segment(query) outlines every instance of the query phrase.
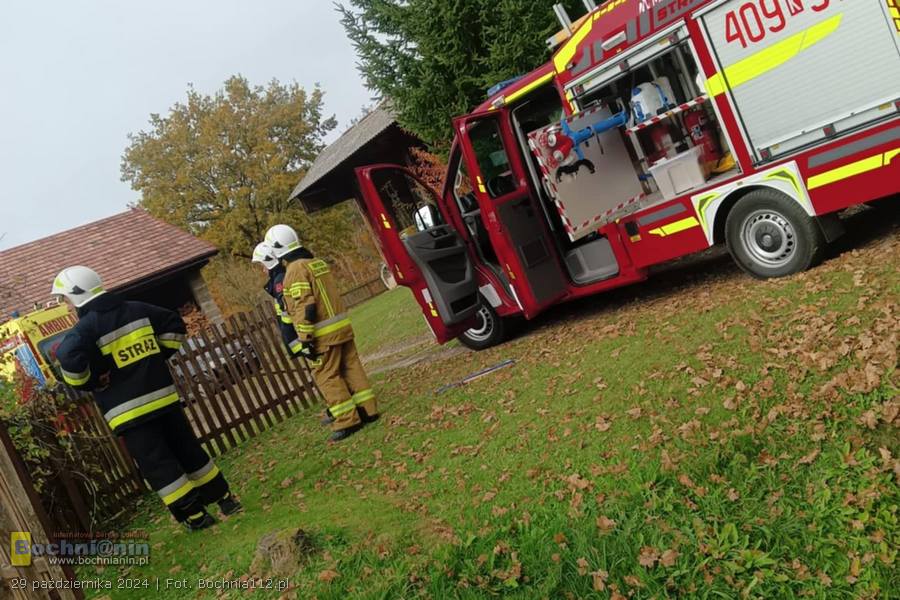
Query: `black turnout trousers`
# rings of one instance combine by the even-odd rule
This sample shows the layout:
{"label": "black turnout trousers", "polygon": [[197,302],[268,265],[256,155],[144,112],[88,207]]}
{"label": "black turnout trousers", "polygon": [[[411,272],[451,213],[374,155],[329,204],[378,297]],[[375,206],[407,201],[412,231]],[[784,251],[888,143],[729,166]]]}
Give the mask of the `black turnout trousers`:
{"label": "black turnout trousers", "polygon": [[142,475],[179,522],[202,512],[205,506],[221,500],[229,494],[229,487],[224,477],[199,443],[180,406],[161,411],[155,417],[127,429],[121,433],[129,452],[136,462]]}

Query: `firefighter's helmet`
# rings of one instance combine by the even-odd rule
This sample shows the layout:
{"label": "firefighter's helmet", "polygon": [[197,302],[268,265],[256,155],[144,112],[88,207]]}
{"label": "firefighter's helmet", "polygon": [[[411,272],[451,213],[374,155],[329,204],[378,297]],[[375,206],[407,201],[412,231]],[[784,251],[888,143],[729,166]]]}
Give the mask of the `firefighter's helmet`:
{"label": "firefighter's helmet", "polygon": [[64,296],[76,307],[80,307],[97,297],[105,293],[100,276],[93,270],[84,266],[73,266],[62,270],[56,277],[52,285],[51,294]]}
{"label": "firefighter's helmet", "polygon": [[266,269],[270,270],[276,267],[280,263],[274,252],[273,248],[265,242],[260,242],[255,248],[253,252],[252,262],[258,262],[265,266]]}
{"label": "firefighter's helmet", "polygon": [[289,253],[301,247],[300,241],[296,231],[292,227],[282,224],[271,226],[265,235],[265,243],[269,245],[273,250],[278,259]]}

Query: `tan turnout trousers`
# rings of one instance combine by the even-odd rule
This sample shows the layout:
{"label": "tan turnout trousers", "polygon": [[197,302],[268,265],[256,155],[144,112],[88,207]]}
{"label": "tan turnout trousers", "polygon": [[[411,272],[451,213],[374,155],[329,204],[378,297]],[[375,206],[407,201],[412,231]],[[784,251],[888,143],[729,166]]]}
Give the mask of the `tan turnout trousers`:
{"label": "tan turnout trousers", "polygon": [[368,416],[378,415],[376,399],[356,349],[352,326],[327,264],[319,259],[302,258],[288,263],[284,279],[284,297],[287,308],[301,342],[314,342],[315,348],[320,355],[317,361],[312,364],[314,378],[335,420],[332,427],[335,431],[358,425],[360,421],[359,409],[363,409]]}

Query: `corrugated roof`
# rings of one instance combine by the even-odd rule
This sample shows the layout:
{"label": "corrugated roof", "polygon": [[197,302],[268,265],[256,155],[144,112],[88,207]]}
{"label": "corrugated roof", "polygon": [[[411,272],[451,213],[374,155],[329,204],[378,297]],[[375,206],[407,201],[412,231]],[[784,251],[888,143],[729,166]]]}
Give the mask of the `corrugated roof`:
{"label": "corrugated roof", "polygon": [[295,198],[309,188],[350,157],[358,150],[394,123],[396,118],[390,107],[388,102],[382,102],[357,123],[349,128],[334,142],[322,150],[310,168],[291,193],[290,198]]}
{"label": "corrugated roof", "polygon": [[122,289],[196,263],[217,254],[217,248],[174,226],[155,218],[142,209],[131,209],[122,213],[15,247],[0,252],[0,322],[15,310],[25,312],[50,300],[50,287],[55,276],[65,267],[79,264],[94,268],[101,276],[107,289]]}

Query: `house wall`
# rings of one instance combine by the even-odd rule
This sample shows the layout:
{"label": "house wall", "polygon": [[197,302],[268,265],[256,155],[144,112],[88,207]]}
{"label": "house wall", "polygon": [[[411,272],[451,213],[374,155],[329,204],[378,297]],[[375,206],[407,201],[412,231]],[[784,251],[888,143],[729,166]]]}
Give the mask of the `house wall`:
{"label": "house wall", "polygon": [[215,323],[220,323],[224,321],[220,310],[212,296],[205,281],[199,269],[188,272],[186,276],[186,280],[191,291],[193,299],[200,308],[201,312],[211,321]]}

